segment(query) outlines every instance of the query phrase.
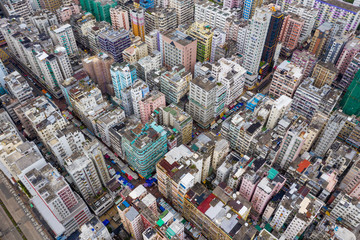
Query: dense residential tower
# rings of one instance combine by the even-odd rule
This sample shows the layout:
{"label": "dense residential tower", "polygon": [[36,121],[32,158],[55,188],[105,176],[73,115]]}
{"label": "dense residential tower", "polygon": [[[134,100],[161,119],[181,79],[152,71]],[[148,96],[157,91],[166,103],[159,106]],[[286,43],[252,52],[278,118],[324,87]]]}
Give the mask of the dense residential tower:
{"label": "dense residential tower", "polygon": [[188,35],[196,39],[197,39],[197,61],[203,62],[204,61],[209,61],[210,59],[211,51],[212,39],[214,34],[210,27],[204,22],[194,22],[186,32]]}
{"label": "dense residential tower", "polygon": [[280,32],[281,32],[284,19],[284,16],[282,12],[278,11],[274,11],[271,16],[271,17],[267,34],[261,60],[263,62],[271,64],[275,53],[275,50],[279,40]]}
{"label": "dense residential tower", "polygon": [[177,30],[169,30],[161,33],[160,38],[161,38],[160,43],[160,47],[162,54],[165,67],[170,68],[179,65],[183,65],[186,71],[194,72],[194,66],[196,62],[197,50],[197,40],[182,32]]}
{"label": "dense residential tower", "polygon": [[156,163],[166,154],[167,150],[167,134],[165,130],[162,126],[157,125],[154,121],[153,123],[141,124],[130,126],[125,130],[122,139],[122,146],[127,160],[130,166],[134,168],[141,176],[145,177],[153,172],[154,172]]}

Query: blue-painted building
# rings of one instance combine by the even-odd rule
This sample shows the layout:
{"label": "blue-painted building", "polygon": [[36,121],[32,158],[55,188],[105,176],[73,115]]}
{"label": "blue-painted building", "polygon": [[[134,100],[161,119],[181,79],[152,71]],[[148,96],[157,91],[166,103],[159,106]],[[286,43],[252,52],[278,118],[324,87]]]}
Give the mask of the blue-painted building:
{"label": "blue-painted building", "polygon": [[167,145],[167,132],[162,126],[158,125],[154,122],[147,124],[141,124],[141,123],[129,126],[126,129],[122,135],[122,144],[123,152],[130,166],[136,170],[141,176],[145,177],[155,171],[155,167],[158,161],[166,154],[168,150]]}
{"label": "blue-painted building", "polygon": [[121,99],[121,90],[126,88],[132,86],[135,81],[137,80],[137,76],[136,69],[134,66],[124,62],[125,63],[115,63],[111,66],[110,70],[115,96],[120,99]]}
{"label": "blue-painted building", "polygon": [[247,102],[246,109],[248,109],[252,111],[254,111],[254,110],[259,102],[266,96],[260,93],[258,93]]}

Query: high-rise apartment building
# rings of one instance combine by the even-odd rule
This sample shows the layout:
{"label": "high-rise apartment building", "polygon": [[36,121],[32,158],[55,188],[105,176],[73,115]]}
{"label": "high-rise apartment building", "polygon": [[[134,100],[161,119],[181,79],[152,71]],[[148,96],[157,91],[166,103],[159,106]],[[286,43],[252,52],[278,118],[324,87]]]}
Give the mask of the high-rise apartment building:
{"label": "high-rise apartment building", "polygon": [[15,1],[5,0],[0,3],[0,7],[4,15],[8,18],[14,16],[18,16],[24,18],[27,23],[31,22],[30,21],[30,15],[33,11],[31,4],[29,0],[23,0]]}
{"label": "high-rise apartment building", "polygon": [[358,116],[360,113],[360,70],[358,70],[353,79],[344,96],[341,101],[341,105],[344,112],[345,113],[349,115],[353,115],[354,114]]}
{"label": "high-rise apartment building", "polygon": [[130,17],[132,28],[133,34],[140,37],[142,41],[145,41],[145,9],[141,8],[135,8],[130,11]]}
{"label": "high-rise apartment building", "polygon": [[118,64],[120,63],[116,63],[111,66],[110,70],[114,92],[115,96],[119,99],[121,99],[121,91],[131,86],[137,79],[136,68],[132,65],[127,64],[129,63],[124,63]]}
{"label": "high-rise apartment building", "polygon": [[159,51],[156,50],[152,52],[148,51],[150,52],[148,56],[142,58],[134,64],[136,68],[137,76],[141,79],[148,83],[149,86],[152,87],[149,80],[149,76],[150,76],[152,71],[155,71],[161,69],[162,65],[161,54]]}
{"label": "high-rise apartment building", "polygon": [[42,167],[33,169],[25,174],[25,180],[24,184],[32,196],[32,202],[43,218],[55,234],[57,236],[66,235],[64,236],[69,236],[81,226],[92,218],[92,214],[83,200],[74,192],[72,190],[63,177],[57,170],[48,163]]}
{"label": "high-rise apartment building", "polygon": [[339,111],[335,111],[331,116],[320,136],[314,151],[315,154],[321,157],[323,157],[330,147],[345,124],[347,117],[346,115]]}
{"label": "high-rise apartment building", "polygon": [[[156,167],[156,171],[158,178],[158,186],[159,190],[162,194],[167,199],[172,202],[172,203],[178,211],[182,212],[184,207],[184,199],[187,192],[196,183],[201,181],[201,169],[203,162],[203,158],[196,153],[192,152],[189,148],[184,145],[181,145],[171,150],[157,163]],[[191,166],[195,166],[192,169]]]}
{"label": "high-rise apartment building", "polygon": [[347,90],[350,85],[355,77],[356,73],[360,70],[360,53],[357,53],[352,59],[350,63],[343,76],[337,85],[337,87],[343,90]]}
{"label": "high-rise apartment building", "polygon": [[360,208],[358,200],[355,199],[346,194],[340,199],[340,200],[334,207],[331,212],[331,217],[335,219],[342,219],[343,224],[348,227],[352,229],[357,227],[360,223]]}
{"label": "high-rise apartment building", "polygon": [[91,140],[93,141],[88,141],[84,146],[84,152],[86,156],[90,159],[91,159],[94,164],[97,171],[97,173],[104,187],[111,180],[107,166],[105,162],[104,155],[100,142],[97,140]]}
{"label": "high-rise apartment building", "polygon": [[69,20],[70,20],[71,16],[80,13],[80,7],[76,3],[72,3],[70,4],[64,5],[56,11],[56,13],[60,23],[63,23]]}
{"label": "high-rise apartment building", "polygon": [[307,78],[300,84],[295,93],[293,97],[292,105],[291,106],[292,110],[296,112],[309,119],[311,119],[315,113],[319,112],[324,114],[325,116],[329,116],[335,107],[341,95],[341,91],[333,88],[329,85],[324,85],[321,87],[316,87],[312,78]]}
{"label": "high-rise apartment building", "polygon": [[261,6],[263,2],[262,0],[245,0],[244,3],[243,14],[243,18],[247,20],[251,19],[254,15],[256,10],[256,8],[262,7]]}
{"label": "high-rise apartment building", "polygon": [[251,200],[251,203],[253,208],[256,212],[255,217],[256,219],[257,214],[262,214],[265,208],[273,196],[279,192],[281,188],[285,185],[286,179],[286,178],[281,175],[278,171],[273,168],[271,168],[265,173],[267,177],[263,177],[257,185]]}
{"label": "high-rise apartment building", "polygon": [[295,2],[291,3],[287,9],[282,9],[283,11],[295,14],[299,16],[300,18],[304,20],[304,23],[301,29],[300,37],[299,42],[303,42],[309,38],[310,37],[315,24],[317,14],[318,14],[319,10],[307,5],[304,2],[303,4],[293,1]]}
{"label": "high-rise apartment building", "polygon": [[141,120],[143,124],[147,123],[150,118],[150,116],[154,111],[157,108],[166,106],[165,95],[159,91],[153,90],[144,98],[139,102]]}
{"label": "high-rise apartment building", "polygon": [[130,64],[134,64],[139,60],[142,58],[146,57],[148,54],[148,48],[147,44],[139,40],[140,41],[134,41],[132,45],[129,47],[123,50],[123,53],[122,53],[124,61]]}
{"label": "high-rise apartment building", "polygon": [[246,70],[241,66],[234,61],[222,58],[213,64],[211,74],[216,78],[217,82],[225,86],[226,88],[226,98],[225,105],[229,105],[237,99],[243,92],[243,86],[244,88]]}
{"label": "high-rise apartment building", "polygon": [[308,51],[312,54],[313,54],[317,57],[318,57],[323,54],[323,52],[325,49],[326,44],[329,39],[333,26],[333,24],[329,22],[324,22],[326,23],[321,24],[315,31],[311,41],[310,46]]}
{"label": "high-rise apartment building", "polygon": [[63,129],[56,131],[49,142],[48,141],[48,145],[52,153],[53,153],[57,160],[60,165],[64,165],[64,159],[68,158],[69,157],[73,154],[77,152],[79,152],[83,149],[83,145],[85,142],[85,138],[82,132],[78,130],[73,126],[72,125],[68,125]]}
{"label": "high-rise apartment building", "polygon": [[119,31],[112,30],[108,29],[110,30],[105,30],[99,33],[98,36],[98,40],[99,48],[103,51],[107,53],[117,62],[123,62],[122,51],[131,45],[130,37],[129,36],[129,32],[124,29],[120,29]]}
{"label": "high-rise apartment building", "polygon": [[140,175],[145,177],[154,172],[156,163],[166,154],[167,150],[167,133],[163,127],[154,123],[139,124],[128,126],[124,132],[122,138],[122,145],[126,159],[130,166],[134,168]]}
{"label": "high-rise apartment building", "polygon": [[116,125],[125,120],[125,112],[120,108],[113,108],[115,109],[110,109],[106,110],[97,118],[96,119],[96,126],[98,133],[97,137],[101,138],[102,142],[106,144],[108,146],[110,146],[110,129],[115,125]]}
{"label": "high-rise apartment building", "polygon": [[176,9],[172,8],[151,8],[153,9],[148,9],[145,13],[145,20],[146,24],[145,29],[146,34],[150,34],[149,33],[154,30],[163,31],[174,29],[177,27],[177,20]]}
{"label": "high-rise apartment building", "polygon": [[326,63],[330,62],[334,64],[336,64],[346,44],[349,40],[349,37],[347,36],[335,36],[334,38],[330,40],[329,44],[329,48],[326,51],[325,57],[324,58],[324,62]]}
{"label": "high-rise apartment building", "polygon": [[196,60],[202,62],[205,61],[210,61],[211,49],[212,44],[212,40],[214,33],[210,27],[204,22],[200,22],[196,21],[198,22],[193,23],[186,32],[188,35],[196,39],[197,39],[197,52],[196,50],[197,56]]}
{"label": "high-rise apartment building", "polygon": [[192,0],[169,0],[169,7],[172,8],[176,9],[177,19],[177,25],[185,24],[185,23],[193,21],[194,17],[194,1]]}
{"label": "high-rise apartment building", "polygon": [[269,91],[270,95],[274,96],[275,97],[280,97],[281,95],[285,95],[291,98],[294,94],[298,86],[302,80],[303,79],[303,75],[302,73],[303,69],[294,65],[294,64],[287,60],[285,60],[278,66],[273,76]]}
{"label": "high-rise apartment building", "polygon": [[339,71],[340,74],[344,74],[345,72],[348,68],[350,64],[350,63],[356,54],[360,52],[360,39],[356,38],[353,39],[347,42],[343,49],[337,62],[336,61],[336,66]]}
{"label": "high-rise apartment building", "polygon": [[290,107],[292,100],[291,98],[285,95],[281,95],[273,104],[270,112],[268,120],[266,126],[266,128],[271,129],[273,129],[277,124],[280,119],[284,116],[286,112]]}
{"label": "high-rise apartment building", "polygon": [[170,70],[172,71],[167,71],[162,74],[160,80],[160,88],[161,92],[165,94],[167,104],[173,103],[177,104],[180,102],[181,98],[183,98],[189,90],[189,84],[192,78],[192,76],[190,72],[186,71],[184,66],[180,65],[176,66],[175,66]]}
{"label": "high-rise apartment building", "polygon": [[210,126],[210,124],[214,119],[214,109],[216,101],[217,85],[214,81],[212,81],[207,77],[203,76],[199,76],[191,80],[190,82],[189,103],[187,107],[187,111],[193,118],[201,127],[206,128]]}
{"label": "high-rise apartment building", "polygon": [[301,31],[303,27],[305,22],[302,18],[295,14],[290,13],[290,14],[285,17],[283,25],[281,30],[280,39],[279,41],[283,43],[283,48],[285,48],[285,52],[292,52],[297,46],[299,42]]}
{"label": "high-rise apartment building", "polygon": [[[266,6],[262,8],[257,8],[254,15],[251,19],[249,23],[249,28],[247,32],[246,39],[244,57],[243,67],[247,70],[250,75],[257,76],[258,72],[265,43],[267,35],[272,13]],[[256,85],[254,81],[247,81],[246,84],[248,86],[252,86]]]}
{"label": "high-rise apartment building", "polygon": [[226,25],[226,21],[229,17],[233,16],[237,17],[239,13],[236,9],[223,8],[219,5],[205,0],[199,0],[201,1],[196,1],[195,6],[195,14],[194,18],[195,22],[201,21],[204,22],[208,23],[212,28],[217,28],[224,31]]}
{"label": "high-rise apartment building", "polygon": [[220,30],[216,29],[215,28],[214,33],[212,40],[211,51],[210,61],[212,64],[215,60],[216,49],[219,45],[220,46],[225,43],[226,39],[226,33]]}
{"label": "high-rise apartment building", "polygon": [[39,4],[42,9],[46,9],[52,12],[56,12],[56,10],[60,8],[62,4],[62,1],[60,0],[42,0],[38,2],[41,4]]}
{"label": "high-rise apartment building", "polygon": [[334,81],[337,77],[338,73],[338,71],[334,64],[329,62],[330,63],[325,63],[321,61],[319,61],[315,66],[312,73],[311,77],[314,78],[314,83],[313,83],[315,87],[320,88],[324,86],[324,85],[328,85],[331,86]]}
{"label": "high-rise apartment building", "polygon": [[75,185],[85,200],[88,200],[94,197],[102,191],[102,186],[94,164],[86,155],[77,152],[69,157],[70,158],[65,159],[65,163],[66,163],[65,167],[70,176],[74,182]]}
{"label": "high-rise apartment building", "polygon": [[70,24],[64,24],[66,25],[58,26],[54,26],[50,27],[51,31],[50,30],[50,35],[53,36],[53,41],[58,44],[59,44],[66,49],[66,52],[69,56],[78,55],[78,50],[76,42],[72,28]]}
{"label": "high-rise apartment building", "polygon": [[340,18],[346,22],[344,32],[349,32],[355,30],[360,20],[360,7],[357,7],[349,3],[344,3],[336,1],[330,2],[329,3],[325,1],[319,0],[315,0],[311,7],[319,10],[316,16],[315,27],[319,27],[322,24],[326,22],[336,22],[339,18],[339,16],[343,16]]}
{"label": "high-rise apartment building", "polygon": [[261,61],[271,64],[272,63],[276,48],[279,41],[279,37],[282,29],[284,18],[284,14],[280,11],[278,11],[274,9],[275,11],[272,13],[266,38],[264,47],[261,59]]}
{"label": "high-rise apartment building", "polygon": [[127,30],[128,31],[130,30],[129,17],[129,13],[124,9],[120,6],[116,6],[112,8],[110,8],[110,15],[111,19],[112,27],[116,30],[123,28]]}
{"label": "high-rise apartment building", "polygon": [[158,109],[159,113],[159,124],[162,125],[176,129],[181,135],[182,140],[182,144],[188,144],[192,139],[192,134],[193,120],[191,116],[173,103],[168,106],[161,107]]}
{"label": "high-rise apartment building", "polygon": [[160,47],[162,54],[164,66],[170,69],[175,66],[179,65],[183,65],[186,71],[194,72],[194,66],[196,62],[197,50],[197,40],[182,32],[177,30],[170,30],[164,32],[160,34]]}
{"label": "high-rise apartment building", "polygon": [[[197,182],[190,190],[186,196],[184,202],[183,216],[193,224],[198,224],[200,232],[208,239],[250,239],[255,238],[256,230],[252,225],[247,225],[245,222],[249,215],[252,206],[242,198],[230,197],[227,202],[224,197],[226,194],[224,190],[219,187],[217,189],[218,196],[212,193],[203,185]],[[219,213],[223,213],[225,217],[218,217]],[[236,208],[238,202],[242,207]],[[227,223],[229,227],[223,228]]]}
{"label": "high-rise apartment building", "polygon": [[308,122],[305,121],[306,119],[300,116],[291,126],[285,135],[279,149],[275,158],[275,163],[282,168],[286,169],[298,156],[301,150],[306,138]]}
{"label": "high-rise apartment building", "polygon": [[20,75],[16,70],[8,75],[6,75],[3,79],[3,80],[5,84],[3,85],[4,87],[7,91],[7,93],[14,97],[21,103],[23,103],[30,99],[34,98],[33,91],[32,93],[33,90],[28,83],[24,77]]}
{"label": "high-rise apartment building", "polygon": [[105,53],[98,53],[100,54],[96,55],[86,58],[82,60],[83,66],[84,69],[91,79],[97,84],[99,89],[105,94],[114,95],[114,90],[112,84],[112,80],[110,72],[110,68],[113,63],[114,63],[114,59]]}
{"label": "high-rise apartment building", "polygon": [[145,42],[148,46],[149,55],[155,51],[160,51],[160,41],[159,43],[160,32],[158,30],[154,30],[147,34],[146,34],[145,38]]}
{"label": "high-rise apartment building", "polygon": [[291,60],[292,63],[297,66],[302,68],[303,70],[302,72],[304,76],[304,78],[309,77],[312,72],[312,71],[316,64],[317,60],[318,59],[314,56],[316,55],[311,54],[307,51],[303,50],[304,51],[296,50],[293,53]]}

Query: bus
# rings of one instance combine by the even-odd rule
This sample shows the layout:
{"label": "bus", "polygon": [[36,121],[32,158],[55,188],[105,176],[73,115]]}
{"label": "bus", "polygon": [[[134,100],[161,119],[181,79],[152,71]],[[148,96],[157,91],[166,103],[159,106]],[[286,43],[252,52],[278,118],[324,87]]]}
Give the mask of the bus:
{"label": "bus", "polygon": [[48,93],[47,93],[44,95],[50,99],[52,98],[50,94]]}

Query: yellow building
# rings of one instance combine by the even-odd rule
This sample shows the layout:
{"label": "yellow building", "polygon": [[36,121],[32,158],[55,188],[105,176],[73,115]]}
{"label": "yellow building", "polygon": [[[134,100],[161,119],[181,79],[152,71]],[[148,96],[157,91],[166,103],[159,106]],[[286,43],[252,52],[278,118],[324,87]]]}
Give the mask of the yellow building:
{"label": "yellow building", "polygon": [[148,48],[147,44],[141,41],[136,41],[129,47],[124,50],[122,54],[123,55],[123,59],[124,61],[129,63],[130,64],[134,64],[139,60],[144,57],[148,56]]}
{"label": "yellow building", "polygon": [[330,63],[325,63],[321,61],[315,65],[315,66],[311,77],[315,79],[313,84],[318,88],[320,88],[326,84],[330,86],[337,77],[338,73],[338,71],[336,67],[333,63],[329,62]]}
{"label": "yellow building", "polygon": [[203,22],[194,22],[189,28],[186,32],[188,35],[196,39],[197,39],[197,60],[201,62],[210,60],[211,50],[212,40],[214,33],[211,27],[207,23]]}
{"label": "yellow building", "polygon": [[140,37],[142,41],[145,41],[145,9],[141,8],[135,8],[130,11],[131,24],[132,26],[133,34]]}

